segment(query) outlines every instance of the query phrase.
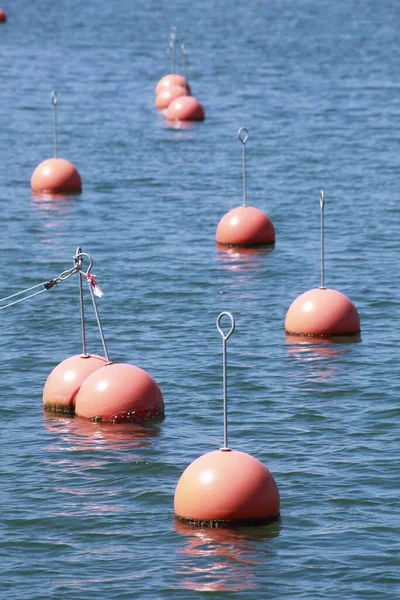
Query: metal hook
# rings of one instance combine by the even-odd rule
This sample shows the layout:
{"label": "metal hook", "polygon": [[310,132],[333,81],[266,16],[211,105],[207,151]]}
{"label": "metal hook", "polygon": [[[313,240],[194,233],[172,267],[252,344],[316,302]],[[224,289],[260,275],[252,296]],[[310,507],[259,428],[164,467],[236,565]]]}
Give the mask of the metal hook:
{"label": "metal hook", "polygon": [[243,143],[241,144],[245,145],[247,141],[249,136],[248,131],[246,128],[243,127],[238,130],[238,139]]}
{"label": "metal hook", "polygon": [[[223,311],[225,312],[220,313],[218,317],[217,318],[216,325],[219,332],[222,338],[225,343],[227,341],[234,331],[235,327],[235,321],[231,313],[227,312]],[[221,320],[223,316],[227,316],[230,318],[231,322],[231,327],[228,333],[226,334],[225,335],[220,325]]]}
{"label": "metal hook", "polygon": [[238,138],[241,142],[243,146],[242,164],[243,180],[243,204],[245,207],[247,202],[246,195],[246,143],[249,136],[247,128],[241,127],[238,132]]}
{"label": "metal hook", "polygon": [[81,356],[85,358],[89,356],[87,352],[86,336],[85,325],[84,302],[83,297],[83,282],[82,278],[83,276],[81,270],[83,260],[81,247],[77,247],[76,252],[74,256],[74,262],[79,274],[79,292],[80,302],[81,324],[82,350]]}
{"label": "metal hook", "polygon": [[58,101],[58,97],[56,92],[54,89],[51,93],[51,100],[54,108],[53,121],[53,131],[54,153],[54,157],[57,158],[57,111],[56,109]]}
{"label": "metal hook", "polygon": [[79,272],[84,274],[85,275],[91,274],[90,273],[93,266],[93,261],[90,255],[84,252],[78,252],[78,249],[77,252],[73,258],[74,258],[75,264],[79,259],[80,261],[80,265],[81,267],[83,260],[82,262],[83,257],[85,257],[89,260],[89,264],[85,273],[79,267]]}
{"label": "metal hook", "polygon": [[325,200],[324,191],[320,190],[320,200],[321,222],[321,284],[320,289],[325,289],[324,282],[324,212]]}
{"label": "metal hook", "polygon": [[[226,451],[230,451],[230,448],[228,446],[228,436],[227,413],[227,371],[226,348],[226,343],[229,338],[232,334],[235,328],[235,321],[231,313],[227,312],[222,312],[217,318],[216,325],[219,332],[222,338],[223,342],[223,389],[224,421],[224,446],[220,450]],[[231,324],[230,330],[225,334],[222,329],[220,325],[221,320],[223,316],[227,316],[230,318]]]}

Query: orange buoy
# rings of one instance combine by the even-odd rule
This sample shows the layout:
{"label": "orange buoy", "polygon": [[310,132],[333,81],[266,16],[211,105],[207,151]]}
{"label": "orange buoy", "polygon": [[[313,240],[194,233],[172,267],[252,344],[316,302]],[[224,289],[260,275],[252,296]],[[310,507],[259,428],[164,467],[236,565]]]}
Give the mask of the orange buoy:
{"label": "orange buoy", "polygon": [[175,99],[185,95],[186,91],[184,87],[179,85],[173,85],[164,89],[163,89],[157,94],[155,104],[157,109],[161,110],[168,108],[169,104]]}
{"label": "orange buoy", "polygon": [[46,160],[39,164],[34,171],[31,178],[31,188],[33,192],[48,192],[52,193],[69,192],[80,192],[82,188],[81,178],[75,166],[66,160],[57,157],[57,109],[58,99],[57,94],[53,89],[51,96],[54,112],[54,125],[53,129],[54,145],[54,158]]}
{"label": "orange buoy", "polygon": [[[219,450],[210,452],[198,458],[186,468],[177,484],[174,500],[174,511],[176,519],[180,521],[199,524],[203,526],[225,526],[238,523],[249,524],[265,523],[278,519],[280,510],[280,496],[275,480],[267,468],[255,458],[241,451],[232,450],[228,447],[227,430],[227,388],[226,365],[226,341],[234,331],[235,321],[230,313],[224,312],[217,317],[217,327],[223,339],[223,380],[224,402],[224,447]],[[220,326],[221,318],[225,315],[231,319],[231,327],[226,336]]]}
{"label": "orange buoy", "polygon": [[354,335],[360,333],[360,319],[357,310],[352,302],[343,294],[333,289],[325,288],[317,288],[308,291],[300,295],[291,305],[286,315],[285,322],[285,331],[289,334],[319,337],[341,335]]}
{"label": "orange buoy", "polygon": [[205,118],[205,113],[203,108],[197,99],[191,96],[183,96],[178,98],[177,98],[170,103],[166,111],[166,118],[168,122],[181,121],[203,121]]}
{"label": "orange buoy", "polygon": [[325,201],[324,192],[320,191],[321,232],[321,284],[320,288],[310,290],[300,295],[297,299],[293,301],[287,312],[285,320],[285,332],[292,335],[313,336],[318,337],[356,335],[360,334],[360,320],[357,310],[352,302],[343,294],[335,290],[326,288],[324,284],[324,211]]}
{"label": "orange buoy", "polygon": [[75,398],[81,386],[88,376],[94,372],[107,364],[106,358],[95,355],[77,355],[66,359],[56,366],[49,375],[46,381],[43,392],[43,399],[44,409],[56,412],[75,413]]}
{"label": "orange buoy", "polygon": [[7,17],[3,9],[0,8],[0,24],[1,22],[3,23],[7,21]]}
{"label": "orange buoy", "polygon": [[217,245],[250,247],[266,245],[271,245],[275,243],[275,230],[272,222],[267,215],[255,207],[247,206],[246,191],[246,154],[245,150],[248,137],[248,131],[244,128],[240,128],[238,132],[238,138],[241,142],[243,147],[243,206],[238,207],[231,210],[225,215],[221,219],[217,227],[216,234],[216,239]]}
{"label": "orange buoy", "polygon": [[260,461],[248,454],[240,451],[219,449],[206,454],[198,458],[186,468],[179,481],[175,491],[174,512],[177,519],[193,523],[210,524],[221,526],[236,523],[263,523],[274,520],[279,517],[280,501],[279,493],[275,480],[269,471]]}
{"label": "orange buoy", "polygon": [[176,85],[183,87],[188,95],[192,94],[190,86],[185,77],[179,74],[167,74],[159,80],[156,86],[156,96],[164,90]]}
{"label": "orange buoy", "polygon": [[217,227],[216,234],[216,243],[228,246],[240,246],[247,247],[272,244],[275,244],[275,232],[273,224],[266,214],[254,207],[248,206],[242,206],[230,210],[220,221]]}
{"label": "orange buoy", "polygon": [[77,395],[75,409],[76,415],[96,420],[118,422],[140,420],[149,420],[164,416],[164,403],[161,391],[156,382],[143,370],[130,364],[115,364],[111,363],[95,372],[87,378],[81,387]]}
{"label": "orange buoy", "polygon": [[60,158],[51,158],[40,163],[33,172],[31,179],[31,188],[33,192],[49,192],[53,193],[64,192],[80,192],[82,188],[81,178],[75,166],[67,160]]}

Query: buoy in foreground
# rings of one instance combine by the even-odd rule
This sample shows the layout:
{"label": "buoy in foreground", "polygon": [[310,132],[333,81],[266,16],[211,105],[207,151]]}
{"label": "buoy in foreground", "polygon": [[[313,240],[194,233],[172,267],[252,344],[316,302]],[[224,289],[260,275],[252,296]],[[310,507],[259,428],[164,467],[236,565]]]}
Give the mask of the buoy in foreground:
{"label": "buoy in foreground", "polygon": [[247,247],[267,245],[271,245],[275,243],[275,230],[272,222],[267,215],[255,207],[247,206],[246,193],[246,160],[245,149],[248,138],[248,132],[244,127],[238,130],[238,137],[243,146],[243,206],[238,207],[231,210],[221,219],[217,227],[216,234],[216,243],[227,246],[238,246]]}
{"label": "buoy in foreground", "polygon": [[166,111],[166,118],[168,122],[183,121],[203,121],[205,118],[205,113],[203,108],[197,99],[192,96],[183,96],[178,98],[177,98],[170,103]]}
{"label": "buoy in foreground", "polygon": [[[231,313],[223,312],[217,317],[217,327],[223,339],[223,378],[224,400],[224,447],[219,450],[210,452],[200,457],[188,466],[179,480],[176,488],[174,500],[174,513],[177,520],[203,526],[215,527],[228,526],[235,524],[263,524],[278,519],[280,512],[280,500],[279,491],[272,475],[262,463],[250,455],[240,451],[233,450],[228,447],[227,430],[227,388],[226,365],[226,341],[234,331],[235,323]],[[232,320],[229,332],[225,335],[220,326],[221,318],[226,315]]]}
{"label": "buoy in foreground", "polygon": [[0,23],[3,23],[7,21],[7,18],[6,14],[3,9],[0,8]]}
{"label": "buoy in foreground", "polygon": [[321,222],[321,287],[310,290],[302,294],[293,301],[287,312],[285,320],[285,332],[291,335],[323,337],[330,336],[358,335],[360,331],[360,319],[356,308],[347,296],[333,289],[325,288],[324,283],[324,192],[320,191]]}
{"label": "buoy in foreground", "polygon": [[98,421],[125,422],[139,420],[148,420],[164,417],[164,403],[161,391],[157,384],[148,373],[141,369],[132,365],[122,363],[118,364],[111,363],[98,370],[88,377],[81,386],[76,398],[75,412],[77,416],[88,418]]}
{"label": "buoy in foreground", "polygon": [[46,160],[39,164],[34,171],[31,178],[31,188],[33,192],[47,192],[51,193],[70,192],[80,192],[82,189],[82,182],[78,171],[74,165],[67,160],[57,157],[57,135],[56,108],[58,101],[57,94],[53,90],[51,97],[54,110],[54,158]]}
{"label": "buoy in foreground", "polygon": [[158,95],[157,93],[155,104],[157,109],[162,110],[168,108],[169,104],[175,99],[185,95],[186,91],[184,87],[179,85],[174,85],[160,91]]}
{"label": "buoy in foreground", "polygon": [[107,364],[106,359],[100,356],[86,354],[88,355],[78,355],[70,357],[58,364],[50,373],[46,381],[43,392],[43,399],[44,409],[50,411],[74,414],[75,410],[75,402],[76,396],[81,386],[88,376],[94,372]]}

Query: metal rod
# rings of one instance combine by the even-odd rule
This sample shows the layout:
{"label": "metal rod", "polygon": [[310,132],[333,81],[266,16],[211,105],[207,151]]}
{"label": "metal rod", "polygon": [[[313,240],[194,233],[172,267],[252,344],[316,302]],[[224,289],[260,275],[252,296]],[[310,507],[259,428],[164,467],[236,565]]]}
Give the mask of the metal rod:
{"label": "metal rod", "polygon": [[321,284],[320,289],[324,289],[324,206],[325,200],[324,193],[321,189],[320,193],[321,225]]}
{"label": "metal rod", "polygon": [[[186,53],[187,55],[186,49],[184,44],[182,42],[181,46],[182,60],[182,74],[185,79],[186,79]],[[185,90],[185,96],[186,94],[186,88]]]}
{"label": "metal rod", "polygon": [[[233,332],[235,328],[235,321],[231,313],[227,312],[222,312],[217,318],[216,324],[219,332],[222,338],[223,344],[223,403],[224,425],[224,446],[220,450],[230,450],[228,446],[228,433],[227,410],[227,354],[226,343],[229,338]],[[220,324],[221,320],[223,316],[228,316],[231,321],[231,327],[228,333],[226,335],[222,330]]]}
{"label": "metal rod", "polygon": [[76,253],[74,257],[75,263],[79,271],[79,287],[80,305],[81,323],[82,345],[82,357],[88,357],[86,341],[85,322],[84,308],[83,293],[83,276],[81,272],[82,260],[82,251],[81,247],[77,247]]}
{"label": "metal rod", "polygon": [[53,90],[51,93],[51,98],[54,109],[53,113],[54,117],[53,124],[53,130],[54,150],[54,157],[57,158],[57,111],[56,106],[57,108],[58,99],[56,91]]}
{"label": "metal rod", "polygon": [[169,45],[171,53],[171,73],[175,75],[176,67],[176,27],[172,26],[170,31],[170,35],[169,37],[170,41]]}
{"label": "metal rod", "polygon": [[246,206],[247,199],[246,198],[246,143],[249,137],[248,130],[242,127],[238,132],[238,138],[241,142],[243,146],[242,163],[243,167],[242,172],[243,170],[243,206]]}
{"label": "metal rod", "polygon": [[107,362],[108,363],[112,362],[110,361],[104,336],[97,307],[95,298],[93,290],[93,288],[90,282],[89,283],[89,289],[91,296],[94,309],[98,327],[99,329],[101,339],[103,346],[104,352]]}

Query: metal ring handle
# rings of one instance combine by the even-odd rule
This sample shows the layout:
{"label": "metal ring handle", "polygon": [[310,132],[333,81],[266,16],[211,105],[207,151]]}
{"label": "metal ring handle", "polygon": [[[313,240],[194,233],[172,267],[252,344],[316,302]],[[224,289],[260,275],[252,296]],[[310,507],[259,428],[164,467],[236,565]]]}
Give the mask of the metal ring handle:
{"label": "metal ring handle", "polygon": [[238,130],[238,138],[242,143],[244,146],[248,140],[249,134],[248,135],[248,130],[245,128],[243,127]]}
{"label": "metal ring handle", "polygon": [[[223,340],[223,341],[227,341],[234,331],[235,327],[235,322],[234,318],[230,312],[223,311],[225,312],[220,313],[218,317],[217,316],[216,325],[218,330]],[[231,327],[227,334],[225,334],[221,328],[220,323],[223,316],[228,316],[231,322]]]}
{"label": "metal ring handle", "polygon": [[55,90],[54,89],[51,93],[51,97],[52,103],[54,106],[58,103],[58,98],[57,94]]}

